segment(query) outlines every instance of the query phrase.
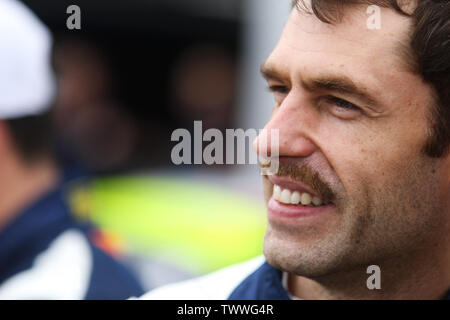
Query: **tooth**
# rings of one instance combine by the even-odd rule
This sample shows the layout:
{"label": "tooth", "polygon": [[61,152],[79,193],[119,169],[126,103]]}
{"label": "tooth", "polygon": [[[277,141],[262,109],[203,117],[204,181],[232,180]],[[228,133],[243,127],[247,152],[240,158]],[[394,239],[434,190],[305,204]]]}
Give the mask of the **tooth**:
{"label": "tooth", "polygon": [[270,159],[263,156],[260,156],[259,159],[261,165],[264,166],[269,166],[271,162],[271,160]]}
{"label": "tooth", "polygon": [[296,204],[297,206],[300,202],[301,196],[299,192],[298,191],[294,191],[296,192],[293,192],[291,196],[290,201],[291,204]]}
{"label": "tooth", "polygon": [[313,197],[312,199],[312,203],[316,206],[318,206],[322,205],[322,200],[318,197]]}
{"label": "tooth", "polygon": [[290,204],[291,192],[290,190],[286,189],[284,189],[281,193],[280,199],[279,201],[286,204]]}
{"label": "tooth", "polygon": [[273,198],[276,200],[280,200],[281,190],[280,186],[276,185],[274,185],[273,192]]}
{"label": "tooth", "polygon": [[301,204],[304,205],[309,205],[311,203],[312,197],[311,195],[307,193],[303,193],[301,196]]}

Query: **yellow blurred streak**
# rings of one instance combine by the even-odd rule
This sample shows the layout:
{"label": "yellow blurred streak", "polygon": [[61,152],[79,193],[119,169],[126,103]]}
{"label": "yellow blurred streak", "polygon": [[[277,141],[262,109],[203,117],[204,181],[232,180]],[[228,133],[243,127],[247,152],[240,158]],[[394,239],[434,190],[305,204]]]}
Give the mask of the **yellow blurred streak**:
{"label": "yellow blurred streak", "polygon": [[148,257],[152,257],[180,267],[197,274],[203,274],[262,254],[262,244],[266,226],[265,207],[254,200],[226,189],[200,183],[172,178],[138,177],[125,177],[96,178],[89,184],[75,189],[71,197],[72,209],[84,219],[88,218],[103,229],[116,233],[124,239],[128,250]]}

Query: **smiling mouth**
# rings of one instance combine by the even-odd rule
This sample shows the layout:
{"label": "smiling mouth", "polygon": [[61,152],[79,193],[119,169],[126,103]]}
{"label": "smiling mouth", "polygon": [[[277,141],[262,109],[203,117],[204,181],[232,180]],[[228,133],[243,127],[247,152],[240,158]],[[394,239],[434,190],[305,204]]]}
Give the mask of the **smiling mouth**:
{"label": "smiling mouth", "polygon": [[[332,204],[331,199],[326,188],[314,188],[309,184],[289,176],[281,176],[273,175],[266,178],[272,185],[272,199],[283,205],[287,205],[293,208],[298,207],[320,207]],[[315,184],[313,180],[311,185],[322,186],[319,184]],[[320,192],[323,189],[324,193]]]}
{"label": "smiling mouth", "polygon": [[295,205],[299,206],[316,207],[327,205],[328,203],[324,201],[319,197],[311,194],[307,192],[302,192],[300,191],[287,189],[275,184],[274,183],[272,197],[279,202],[285,204]]}

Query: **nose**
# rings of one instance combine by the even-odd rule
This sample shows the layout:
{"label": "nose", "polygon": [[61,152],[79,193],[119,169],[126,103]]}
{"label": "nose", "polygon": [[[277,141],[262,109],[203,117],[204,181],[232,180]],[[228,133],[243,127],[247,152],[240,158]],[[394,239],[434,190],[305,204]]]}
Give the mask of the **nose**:
{"label": "nose", "polygon": [[[272,156],[305,158],[313,154],[317,147],[310,137],[311,130],[317,122],[317,115],[314,111],[307,107],[307,101],[299,93],[292,91],[284,100],[281,105],[275,108],[271,118],[254,142],[253,147],[259,157],[270,157]],[[274,141],[276,136],[271,133],[278,132],[278,141]]]}

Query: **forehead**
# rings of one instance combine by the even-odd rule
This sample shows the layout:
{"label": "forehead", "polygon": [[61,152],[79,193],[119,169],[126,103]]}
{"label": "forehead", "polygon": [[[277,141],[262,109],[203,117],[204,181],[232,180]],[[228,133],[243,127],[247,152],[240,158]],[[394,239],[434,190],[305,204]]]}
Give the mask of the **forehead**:
{"label": "forehead", "polygon": [[278,44],[266,62],[266,66],[277,71],[293,82],[300,81],[300,76],[320,76],[321,73],[343,75],[350,78],[357,84],[371,90],[373,94],[382,96],[383,102],[387,104],[393,103],[389,99],[399,98],[385,94],[395,88],[399,94],[406,87],[424,86],[420,77],[411,71],[403,53],[407,51],[409,32],[412,23],[408,17],[403,16],[391,9],[380,8],[381,29],[370,29],[367,23],[372,14],[367,14],[367,5],[354,5],[344,9],[344,13],[341,21],[334,24],[326,24],[313,15],[294,9],[288,21]]}
{"label": "forehead", "polygon": [[[387,63],[392,63],[394,59],[399,58],[401,63],[403,59],[400,49],[407,46],[409,30],[411,22],[409,18],[401,15],[391,9],[379,8],[380,29],[371,29],[369,23],[376,13],[372,12],[368,15],[366,5],[350,5],[344,9],[342,21],[332,24],[327,24],[319,20],[315,15],[294,9],[288,21],[281,38],[281,43],[299,51],[307,51],[319,53],[323,52],[347,55],[354,58],[368,59],[375,56],[379,58],[388,59]],[[397,67],[402,67],[400,62]]]}

